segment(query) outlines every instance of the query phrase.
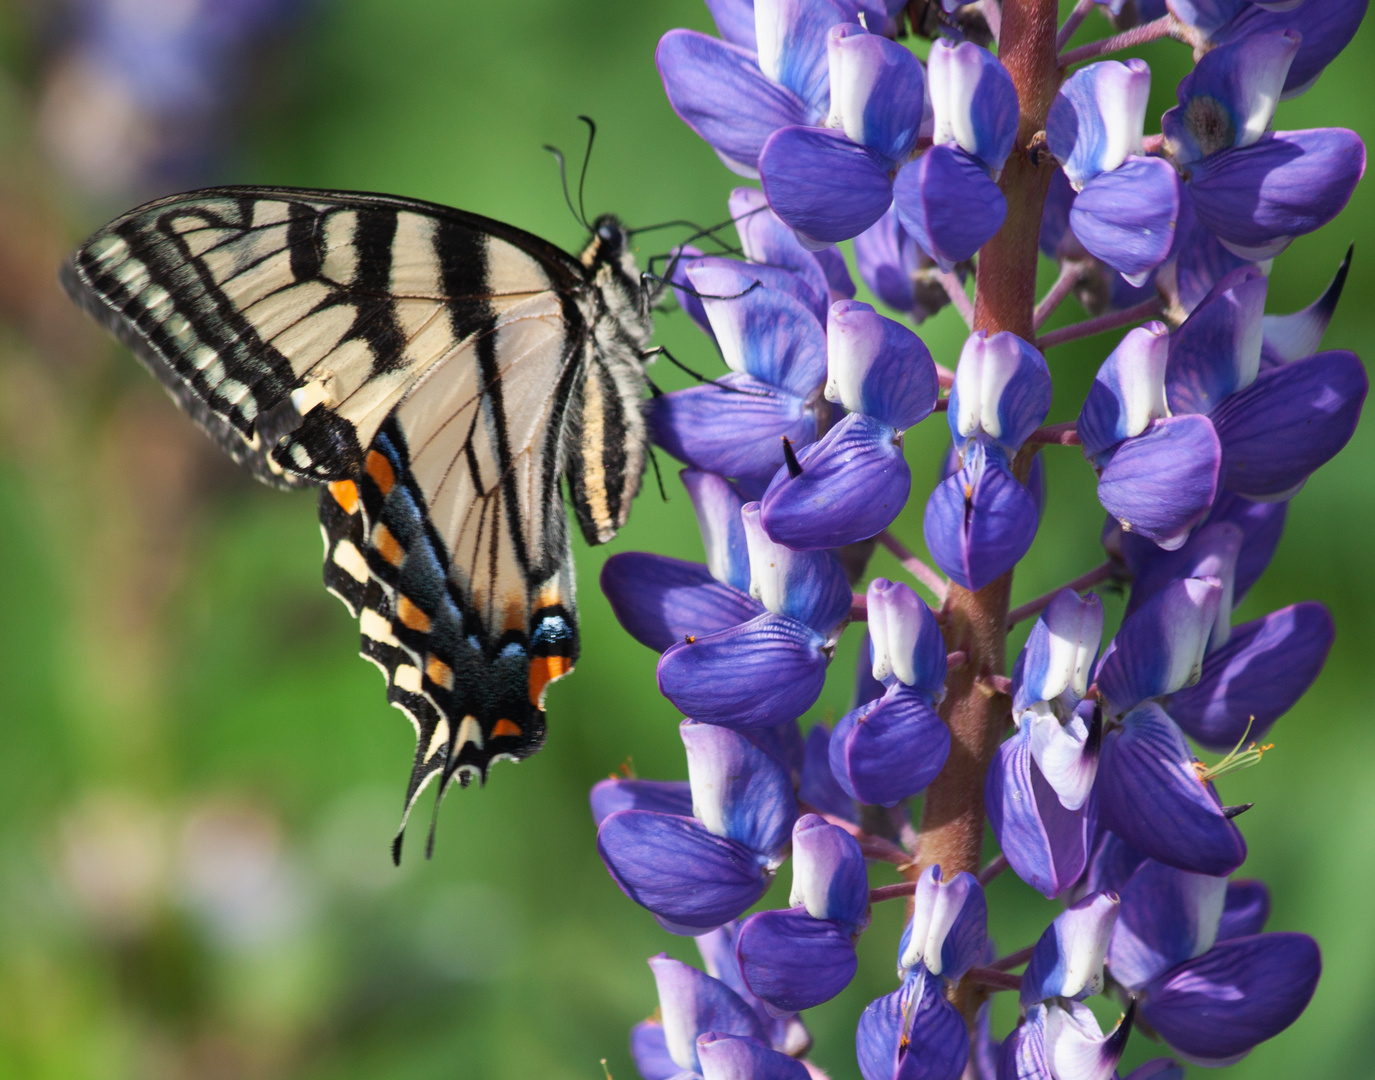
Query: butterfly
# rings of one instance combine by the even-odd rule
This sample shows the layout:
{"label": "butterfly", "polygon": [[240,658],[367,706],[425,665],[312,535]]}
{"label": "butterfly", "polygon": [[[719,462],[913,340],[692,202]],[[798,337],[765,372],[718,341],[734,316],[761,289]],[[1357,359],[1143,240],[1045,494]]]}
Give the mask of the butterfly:
{"label": "butterfly", "polygon": [[283,489],[320,485],[319,514],[325,541],[324,582],[360,622],[362,655],[382,669],[389,700],[411,718],[418,745],[392,856],[398,861],[407,818],[424,788],[438,780],[436,804],[452,781],[484,780],[492,762],[531,756],[544,742],[546,686],[571,671],[580,649],[563,483],[586,541],[604,544],[624,525],[645,465],[648,444],[643,405],[656,285],[637,272],[626,229],[612,216],[599,217],[579,258],[513,226],[439,205],[387,195],[263,187],[220,187],[163,198],[133,210],[96,232],[64,265],[62,283],[75,301],[126,343],[209,437],[260,480]]}

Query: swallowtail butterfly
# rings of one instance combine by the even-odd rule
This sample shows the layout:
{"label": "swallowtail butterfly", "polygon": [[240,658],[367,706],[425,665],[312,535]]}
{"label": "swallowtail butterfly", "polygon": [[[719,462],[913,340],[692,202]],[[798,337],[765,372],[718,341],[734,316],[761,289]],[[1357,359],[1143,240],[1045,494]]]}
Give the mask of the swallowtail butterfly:
{"label": "swallowtail butterfly", "polygon": [[409,716],[419,736],[401,824],[428,783],[484,779],[494,760],[526,758],[543,744],[545,687],[572,669],[579,647],[572,563],[560,482],[564,480],[586,541],[604,543],[624,524],[645,464],[644,375],[655,290],[638,275],[624,228],[610,215],[597,220],[580,258],[509,225],[438,205],[386,195],[226,186],[160,199],[125,214],[93,235],[65,265],[62,282],[73,299],[127,344],[209,436],[260,480],[286,489],[320,484],[319,512],[326,545],[324,582],[361,622],[362,655],[383,670],[389,699]]}

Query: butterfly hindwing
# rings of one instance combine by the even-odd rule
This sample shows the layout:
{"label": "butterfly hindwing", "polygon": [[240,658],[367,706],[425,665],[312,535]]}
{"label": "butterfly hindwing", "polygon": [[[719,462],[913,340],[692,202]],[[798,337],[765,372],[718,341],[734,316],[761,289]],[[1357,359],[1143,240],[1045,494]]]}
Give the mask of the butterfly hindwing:
{"label": "butterfly hindwing", "polygon": [[261,479],[279,486],[321,484],[320,519],[325,541],[325,583],[360,621],[361,651],[386,677],[388,697],[416,726],[417,748],[405,802],[406,816],[427,784],[484,779],[494,760],[526,758],[544,743],[544,690],[574,666],[578,633],[562,478],[588,542],[605,542],[624,522],[647,455],[641,359],[649,334],[648,306],[618,225],[597,229],[581,260],[510,226],[436,205],[387,196],[271,188],[221,188],[165,198],[128,213],[94,235],[67,264],[63,282],[78,301],[127,342],[210,436]]}

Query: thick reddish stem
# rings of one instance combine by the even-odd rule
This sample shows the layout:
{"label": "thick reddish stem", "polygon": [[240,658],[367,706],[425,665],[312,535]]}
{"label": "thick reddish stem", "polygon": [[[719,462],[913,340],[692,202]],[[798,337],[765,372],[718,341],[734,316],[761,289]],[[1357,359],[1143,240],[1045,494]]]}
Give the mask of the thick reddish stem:
{"label": "thick reddish stem", "polygon": [[[938,863],[946,880],[962,871],[979,873],[985,823],[984,780],[1009,718],[1009,700],[990,689],[989,677],[1006,673],[1006,635],[1012,572],[975,592],[951,582],[946,596],[944,627],[948,651],[964,651],[969,662],[949,672],[941,714],[951,731],[951,749],[945,767],[925,792],[915,864],[902,872],[912,881],[928,866]],[[1061,77],[1056,48],[1058,5],[1055,0],[1005,0],[998,56],[1016,84],[1021,112],[1017,142],[999,181],[1009,209],[1003,226],[979,253],[973,328],[993,333],[1006,330],[1034,342],[1035,288],[1042,209],[1052,170],[1028,152],[1034,137],[1042,130]],[[989,989],[986,981],[965,978],[950,996],[970,1024]],[[1032,458],[1024,453],[1014,466],[1024,481]]]}

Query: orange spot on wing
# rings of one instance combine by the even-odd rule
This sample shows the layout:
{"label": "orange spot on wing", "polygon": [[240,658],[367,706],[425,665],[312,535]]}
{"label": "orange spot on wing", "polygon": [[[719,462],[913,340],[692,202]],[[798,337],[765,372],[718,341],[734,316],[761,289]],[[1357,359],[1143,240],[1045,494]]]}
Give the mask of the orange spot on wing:
{"label": "orange spot on wing", "polygon": [[512,721],[506,718],[501,718],[495,724],[492,731],[492,737],[511,736],[520,736],[522,733],[522,729]]}
{"label": "orange spot on wing", "polygon": [[387,495],[395,484],[395,473],[389,460],[383,454],[373,449],[368,453],[365,463],[365,470],[376,484],[383,495]]}
{"label": "orange spot on wing", "polygon": [[405,551],[384,523],[379,523],[374,529],[372,539],[372,545],[386,561],[395,567],[400,567],[405,557]]}
{"label": "orange spot on wing", "polygon": [[359,503],[359,496],[356,484],[352,481],[344,480],[329,483],[328,487],[331,494],[340,507],[348,514],[352,515],[357,511]]}
{"label": "orange spot on wing", "polygon": [[429,633],[432,623],[430,617],[407,597],[403,595],[398,598],[397,613],[400,621],[408,628],[419,633]]}
{"label": "orange spot on wing", "polygon": [[567,674],[573,668],[569,658],[561,656],[537,656],[530,660],[528,680],[529,700],[536,708],[542,708],[543,697],[548,684]]}
{"label": "orange spot on wing", "polygon": [[452,690],[454,681],[452,667],[432,654],[427,658],[426,673],[431,681],[447,690]]}
{"label": "orange spot on wing", "polygon": [[560,606],[564,603],[561,590],[555,585],[547,585],[539,592],[535,605],[536,609]]}

